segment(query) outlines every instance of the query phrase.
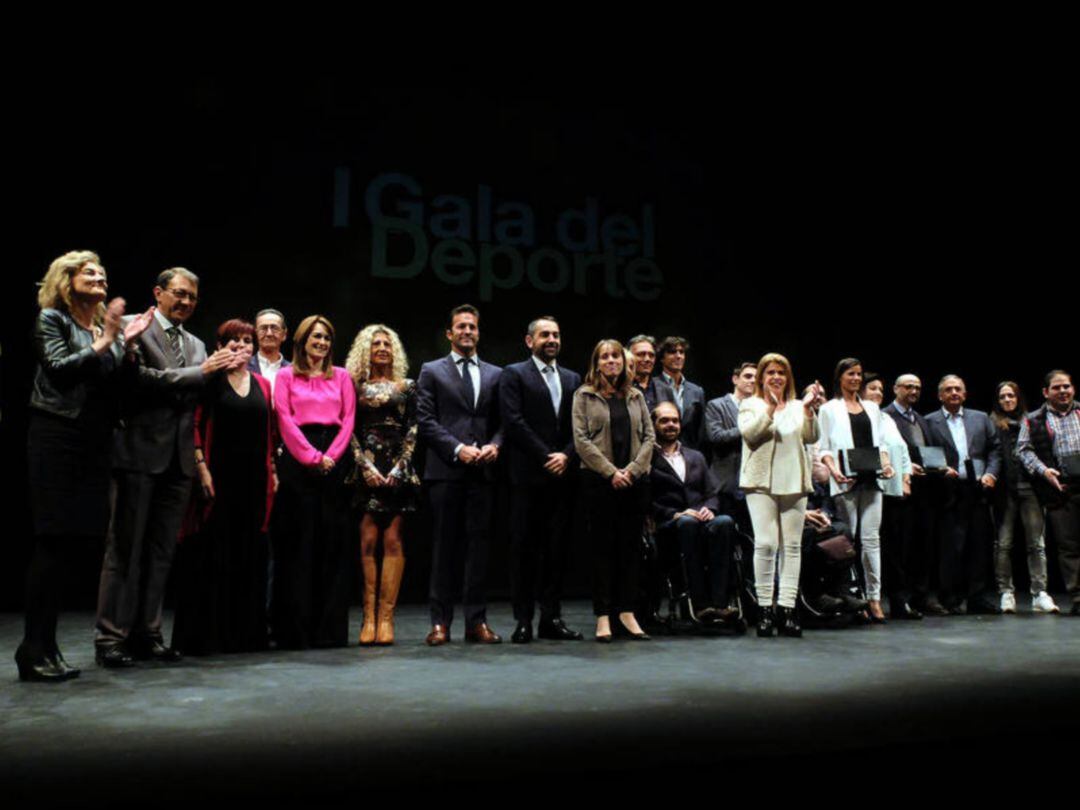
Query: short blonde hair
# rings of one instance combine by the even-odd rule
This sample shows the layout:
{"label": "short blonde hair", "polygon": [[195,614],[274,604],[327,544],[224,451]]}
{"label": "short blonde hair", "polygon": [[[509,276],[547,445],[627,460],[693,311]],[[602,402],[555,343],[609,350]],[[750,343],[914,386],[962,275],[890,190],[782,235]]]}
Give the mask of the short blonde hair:
{"label": "short blonde hair", "polygon": [[371,372],[371,345],[375,335],[382,333],[388,337],[392,345],[393,358],[392,363],[392,380],[397,381],[404,380],[408,371],[408,359],[398,334],[388,326],[381,324],[372,324],[364,327],[355,337],[346,361],[346,368],[355,382],[359,383],[369,379]]}
{"label": "short blonde hair", "polygon": [[329,380],[333,377],[332,353],[334,340],[334,329],[330,321],[324,316],[316,314],[307,317],[300,323],[294,336],[293,359],[294,371],[304,376],[315,376],[315,372],[310,365],[306,352],[306,344],[311,333],[317,325],[322,324],[330,334],[331,344],[331,350],[322,361],[322,368],[318,370],[318,374]]}
{"label": "short blonde hair", "polygon": [[787,378],[784,395],[785,402],[796,399],[796,389],[791,365],[788,359],[780,353],[766,353],[759,361],[757,365],[757,376],[755,382],[755,395],[762,398],[764,393],[764,372],[768,365],[774,364],[780,365],[784,370]]}
{"label": "short blonde hair", "polygon": [[[88,263],[100,264],[100,257],[93,251],[69,251],[53,261],[39,284],[38,306],[43,309],[47,308],[62,309],[70,312],[72,305],[72,278]],[[94,319],[99,325],[104,322],[105,307],[102,303],[97,309]]]}

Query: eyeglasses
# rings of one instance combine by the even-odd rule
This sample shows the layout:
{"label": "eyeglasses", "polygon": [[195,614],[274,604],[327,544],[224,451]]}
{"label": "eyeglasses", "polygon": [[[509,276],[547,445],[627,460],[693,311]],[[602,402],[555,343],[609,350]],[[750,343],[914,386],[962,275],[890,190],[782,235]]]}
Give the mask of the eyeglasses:
{"label": "eyeglasses", "polygon": [[189,292],[185,290],[177,290],[169,288],[165,288],[163,291],[168,293],[178,300],[183,301],[188,301],[194,304],[197,302],[198,298],[197,294]]}
{"label": "eyeglasses", "polygon": [[279,333],[284,331],[281,326],[274,324],[264,325],[257,326],[255,331],[258,333]]}

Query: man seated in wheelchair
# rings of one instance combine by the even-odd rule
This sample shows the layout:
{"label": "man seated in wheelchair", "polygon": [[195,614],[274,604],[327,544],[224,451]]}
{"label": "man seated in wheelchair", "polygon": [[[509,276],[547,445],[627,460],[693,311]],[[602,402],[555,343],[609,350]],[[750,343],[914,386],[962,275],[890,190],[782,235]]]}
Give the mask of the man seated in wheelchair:
{"label": "man seated in wheelchair", "polygon": [[733,542],[736,534],[735,521],[728,514],[720,514],[719,483],[712,474],[702,453],[680,444],[681,423],[679,411],[674,403],[661,402],[653,410],[657,448],[652,457],[650,480],[652,505],[651,514],[661,559],[674,560],[682,570],[677,572],[686,583],[692,616],[702,623],[724,622],[738,617],[738,609],[729,606]]}

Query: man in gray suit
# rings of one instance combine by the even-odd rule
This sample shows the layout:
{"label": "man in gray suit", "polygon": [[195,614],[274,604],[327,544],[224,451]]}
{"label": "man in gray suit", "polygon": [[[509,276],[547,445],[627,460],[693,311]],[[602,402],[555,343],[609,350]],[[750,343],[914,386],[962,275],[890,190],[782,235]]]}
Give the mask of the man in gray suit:
{"label": "man in gray suit", "polygon": [[1001,444],[998,432],[986,413],[962,407],[966,397],[966,388],[962,379],[955,375],[947,375],[939,381],[938,392],[943,408],[926,416],[926,424],[930,434],[928,444],[944,447],[948,466],[938,520],[939,554],[939,587],[941,603],[951,613],[960,613],[960,603],[967,597],[966,613],[1000,613],[993,586],[990,561],[993,542],[993,520],[988,495],[996,484],[1002,465]]}
{"label": "man in gray suit", "polygon": [[113,456],[112,515],[100,581],[95,643],[97,664],[110,668],[131,667],[137,658],[168,662],[178,660],[180,655],[164,644],[161,629],[162,602],[178,534],[188,500],[195,471],[193,414],[199,391],[208,375],[244,364],[248,357],[222,348],[207,358],[204,343],[182,328],[198,301],[198,277],[184,268],[171,268],[160,273],[154,291],[157,304],[150,327],[138,338],[125,362],[138,363],[134,385],[123,393],[121,427],[116,431]]}
{"label": "man in gray suit", "polygon": [[732,393],[711,400],[706,404],[704,418],[704,446],[711,454],[711,470],[720,485],[720,490],[738,523],[744,529],[749,530],[749,517],[745,504],[745,498],[738,485],[741,463],[741,450],[742,438],[738,426],[738,413],[741,402],[754,394],[757,363],[744,362],[733,370],[732,381],[734,388]]}

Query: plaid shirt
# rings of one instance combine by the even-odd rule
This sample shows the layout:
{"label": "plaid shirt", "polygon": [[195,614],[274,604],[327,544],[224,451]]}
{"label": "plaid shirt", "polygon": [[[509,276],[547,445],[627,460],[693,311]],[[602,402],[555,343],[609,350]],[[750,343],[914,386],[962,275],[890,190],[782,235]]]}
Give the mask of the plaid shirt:
{"label": "plaid shirt", "polygon": [[[1074,400],[1066,414],[1060,414],[1052,407],[1046,407],[1047,427],[1052,437],[1054,455],[1059,460],[1066,456],[1080,455],[1080,404]],[[1031,445],[1028,420],[1022,420],[1016,447],[1016,455],[1030,474],[1037,477],[1043,477],[1047,466],[1040,461]]]}

